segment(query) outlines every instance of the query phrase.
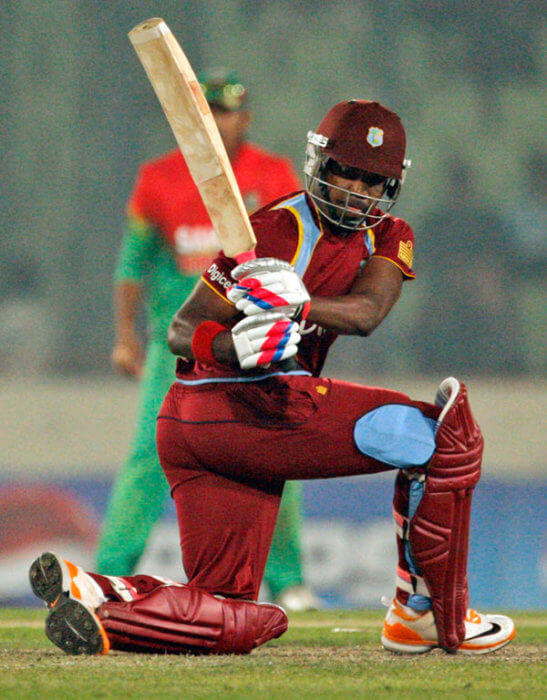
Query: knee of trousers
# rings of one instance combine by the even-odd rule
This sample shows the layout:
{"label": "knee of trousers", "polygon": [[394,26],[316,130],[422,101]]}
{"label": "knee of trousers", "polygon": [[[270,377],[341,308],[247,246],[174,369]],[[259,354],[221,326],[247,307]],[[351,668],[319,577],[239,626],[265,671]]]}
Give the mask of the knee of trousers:
{"label": "knee of trousers", "polygon": [[180,584],[164,586],[138,600],[126,603],[114,602],[104,603],[97,612],[113,648],[121,650],[143,652],[207,654],[246,654],[267,641],[284,633],[288,625],[286,614],[278,606],[247,601],[218,598],[205,591]]}
{"label": "knee of trousers", "polygon": [[415,405],[390,403],[381,405],[367,412],[355,422],[353,433],[354,443],[361,453],[382,463],[401,469],[409,469],[426,465],[430,460],[436,448],[435,435],[438,421],[427,416]]}

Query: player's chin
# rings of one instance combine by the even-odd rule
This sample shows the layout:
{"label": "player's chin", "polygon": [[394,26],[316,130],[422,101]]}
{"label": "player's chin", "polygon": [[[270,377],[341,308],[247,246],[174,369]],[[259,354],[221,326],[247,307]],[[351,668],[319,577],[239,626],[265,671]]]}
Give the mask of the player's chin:
{"label": "player's chin", "polygon": [[363,206],[365,207],[347,205],[343,202],[333,202],[333,208],[342,219],[344,223],[349,224],[347,225],[358,224],[364,220],[370,208],[369,206]]}
{"label": "player's chin", "polygon": [[346,236],[350,235],[354,232],[364,227],[366,220],[366,216],[365,212],[361,211],[355,213],[351,213],[346,211],[339,219],[338,227],[340,231],[340,233]]}
{"label": "player's chin", "polygon": [[365,224],[366,214],[363,210],[358,213],[346,213],[343,219],[343,222],[345,225],[354,229],[360,228]]}

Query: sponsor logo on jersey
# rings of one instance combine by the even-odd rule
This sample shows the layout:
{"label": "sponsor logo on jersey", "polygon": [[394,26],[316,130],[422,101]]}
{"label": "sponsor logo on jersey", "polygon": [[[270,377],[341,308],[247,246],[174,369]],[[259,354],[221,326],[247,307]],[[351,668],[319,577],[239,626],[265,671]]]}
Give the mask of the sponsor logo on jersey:
{"label": "sponsor logo on jersey", "polygon": [[218,267],[216,263],[212,263],[207,270],[207,274],[212,282],[216,282],[226,290],[233,286],[233,280],[229,279]]}
{"label": "sponsor logo on jersey", "polygon": [[374,148],[381,146],[383,144],[384,132],[381,128],[371,126],[368,131],[366,139],[369,144]]}
{"label": "sponsor logo on jersey", "polygon": [[214,229],[210,225],[188,226],[178,226],[174,233],[174,241],[177,264],[180,271],[184,274],[189,274],[194,275],[201,274],[219,249],[219,246]]}
{"label": "sponsor logo on jersey", "polygon": [[413,257],[413,244],[411,239],[407,241],[400,241],[398,249],[398,258],[405,263],[408,267],[412,267]]}

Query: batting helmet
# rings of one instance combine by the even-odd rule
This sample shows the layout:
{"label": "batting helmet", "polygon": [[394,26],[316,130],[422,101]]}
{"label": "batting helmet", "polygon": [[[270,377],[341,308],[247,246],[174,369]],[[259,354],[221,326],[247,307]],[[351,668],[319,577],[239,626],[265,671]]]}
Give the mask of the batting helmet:
{"label": "batting helmet", "polygon": [[[405,160],[406,138],[404,128],[398,115],[377,102],[353,99],[336,104],[326,115],[315,132],[309,132],[304,170],[308,192],[317,205],[322,215],[341,229],[352,231],[360,228],[376,226],[394,205],[400,191],[406,169],[410,166],[410,161]],[[369,184],[383,184],[383,191],[380,197],[357,195],[326,181],[328,171],[335,173],[338,166],[346,166],[346,171],[356,170],[355,175],[362,178]],[[333,187],[346,194],[345,202],[334,203],[329,196]],[[355,204],[360,198],[363,205],[361,215],[355,213]],[[353,206],[349,207],[350,196]]]}

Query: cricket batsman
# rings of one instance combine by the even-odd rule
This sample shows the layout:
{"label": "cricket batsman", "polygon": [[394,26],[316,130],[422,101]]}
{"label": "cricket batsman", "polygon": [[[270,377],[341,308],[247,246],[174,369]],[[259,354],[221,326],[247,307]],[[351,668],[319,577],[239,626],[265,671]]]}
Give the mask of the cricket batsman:
{"label": "cricket batsman", "polygon": [[433,403],[414,400],[399,391],[324,378],[320,374],[329,349],[339,333],[367,337],[387,314],[400,295],[404,281],[412,278],[414,236],[409,224],[389,213],[399,196],[407,167],[405,131],[398,115],[377,102],[352,99],[333,105],[315,131],[308,132],[305,167],[306,189],[273,202],[252,215],[258,258],[239,264],[220,253],[175,316],[169,330],[169,346],[178,359],[176,377],[160,409],[157,426],[157,450],[177,509],[183,562],[189,579],[186,585],[152,576],[107,577],[86,572],[52,552],[43,553],[30,567],[31,588],[49,607],[45,634],[66,653],[104,654],[111,648],[131,651],[185,653],[245,653],[286,631],[288,620],[282,607],[257,602],[285,481],[351,476],[391,470],[395,472],[394,516],[398,553],[395,592],[381,632],[381,643],[390,652],[416,654],[440,648],[450,653],[485,654],[507,645],[515,635],[513,620],[503,615],[482,614],[468,607],[467,558],[472,492],[480,477],[483,439],[472,412],[465,385],[452,376],[441,382]]}
{"label": "cricket batsman", "polygon": [[[218,249],[216,234],[180,150],[176,149],[142,165],[129,201],[127,223],[117,262],[114,300],[116,340],[112,355],[113,368],[123,374],[140,378],[140,386],[135,428],[129,451],[112,490],[95,556],[97,571],[104,574],[132,574],[137,566],[155,524],[163,514],[169,493],[169,487],[158,460],[155,437],[157,412],[174,376],[175,359],[166,343],[167,330],[175,312],[190,293]],[[208,71],[200,76],[201,87],[213,113],[248,209],[254,210],[283,195],[300,189],[301,184],[290,162],[249,142],[246,136],[251,117],[247,91],[236,74],[219,68]],[[290,609],[301,610],[317,606],[317,600],[304,582],[301,549],[301,484],[292,481],[285,490],[265,577],[273,599]],[[149,337],[145,351],[141,342],[139,324],[141,307],[146,309]]]}

